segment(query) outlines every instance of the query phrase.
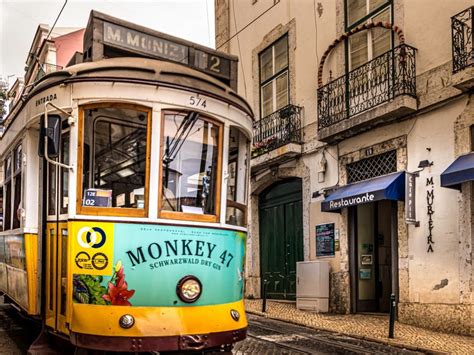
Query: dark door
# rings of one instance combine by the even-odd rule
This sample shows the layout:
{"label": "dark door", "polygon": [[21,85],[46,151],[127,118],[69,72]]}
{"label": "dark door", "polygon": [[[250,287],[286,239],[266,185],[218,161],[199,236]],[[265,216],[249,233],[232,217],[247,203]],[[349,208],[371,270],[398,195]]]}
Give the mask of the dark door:
{"label": "dark door", "polygon": [[303,261],[302,199],[301,179],[292,179],[273,185],[261,194],[259,200],[260,246],[260,252],[262,283],[262,292],[264,283],[267,283],[267,298],[294,300],[296,296],[296,261]]}

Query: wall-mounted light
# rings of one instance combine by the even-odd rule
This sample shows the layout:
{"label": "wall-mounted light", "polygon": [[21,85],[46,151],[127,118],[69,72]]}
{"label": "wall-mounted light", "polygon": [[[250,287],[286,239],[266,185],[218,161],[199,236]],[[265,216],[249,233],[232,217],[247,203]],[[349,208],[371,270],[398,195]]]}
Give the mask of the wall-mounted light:
{"label": "wall-mounted light", "polygon": [[418,168],[422,168],[423,169],[429,167],[433,165],[433,162],[431,162],[428,160],[421,160],[419,163]]}

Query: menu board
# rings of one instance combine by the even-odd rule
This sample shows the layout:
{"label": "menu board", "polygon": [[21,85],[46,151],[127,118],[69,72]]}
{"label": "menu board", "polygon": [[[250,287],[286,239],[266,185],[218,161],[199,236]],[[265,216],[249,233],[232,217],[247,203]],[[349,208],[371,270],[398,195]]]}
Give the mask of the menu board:
{"label": "menu board", "polygon": [[316,256],[320,257],[323,256],[335,256],[335,224],[333,223],[324,224],[316,225]]}

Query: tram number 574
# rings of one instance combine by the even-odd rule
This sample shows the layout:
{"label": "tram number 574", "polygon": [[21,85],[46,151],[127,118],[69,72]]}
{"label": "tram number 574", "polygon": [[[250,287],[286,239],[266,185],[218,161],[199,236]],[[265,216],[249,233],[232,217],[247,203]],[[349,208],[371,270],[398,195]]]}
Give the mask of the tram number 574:
{"label": "tram number 574", "polygon": [[203,99],[196,96],[190,96],[189,99],[189,104],[194,107],[201,108],[205,108],[207,107],[207,103],[206,99]]}

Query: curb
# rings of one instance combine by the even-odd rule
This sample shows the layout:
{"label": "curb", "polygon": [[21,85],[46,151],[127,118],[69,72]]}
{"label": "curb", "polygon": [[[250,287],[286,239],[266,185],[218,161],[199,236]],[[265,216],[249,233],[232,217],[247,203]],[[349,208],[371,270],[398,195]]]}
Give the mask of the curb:
{"label": "curb", "polygon": [[377,343],[391,346],[399,348],[403,348],[409,350],[423,352],[428,354],[439,355],[444,355],[450,353],[428,348],[425,348],[407,343],[398,341],[394,339],[385,339],[361,335],[357,334],[343,333],[332,330],[326,328],[315,326],[306,325],[293,320],[283,319],[258,311],[248,310],[246,308],[246,313],[255,315],[284,322],[317,330],[322,331],[348,336],[353,338]]}

